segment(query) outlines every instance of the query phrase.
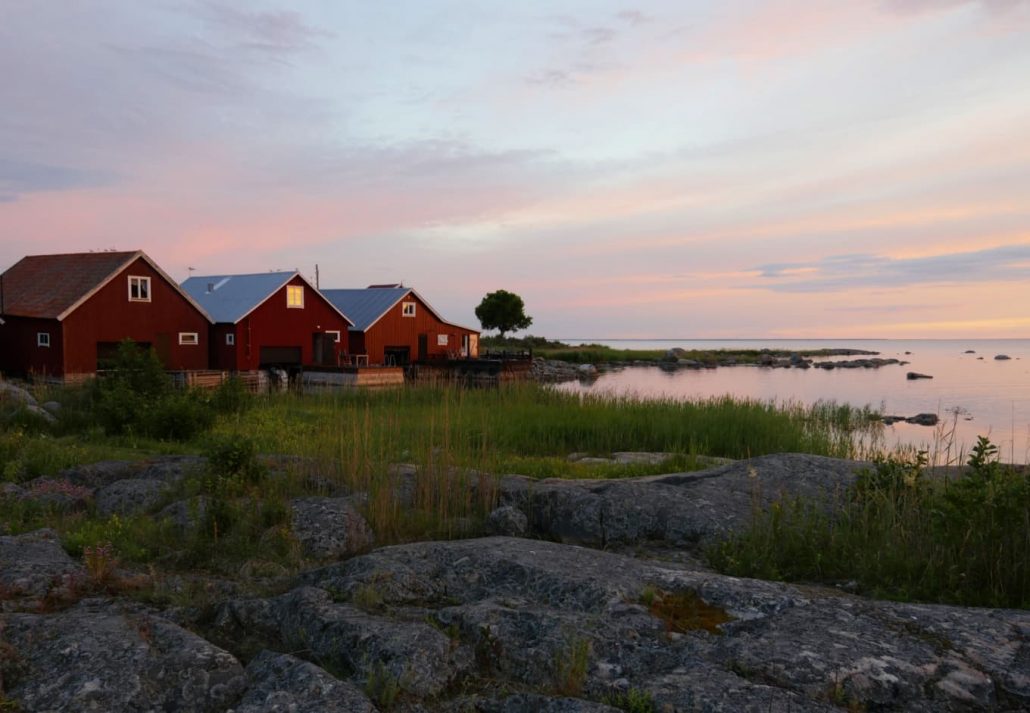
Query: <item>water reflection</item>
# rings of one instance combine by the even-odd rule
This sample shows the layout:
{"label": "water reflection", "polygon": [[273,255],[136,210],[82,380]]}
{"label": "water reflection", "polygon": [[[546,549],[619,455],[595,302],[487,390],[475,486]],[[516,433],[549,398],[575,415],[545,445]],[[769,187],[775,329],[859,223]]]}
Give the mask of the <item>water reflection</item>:
{"label": "water reflection", "polygon": [[[557,387],[568,392],[632,395],[643,398],[699,399],[725,395],[811,404],[824,399],[860,406],[869,406],[887,415],[910,416],[920,413],[937,413],[943,422],[935,428],[901,422],[885,427],[886,444],[943,450],[947,444],[941,439],[951,439],[951,451],[966,453],[982,433],[999,446],[1004,459],[1021,463],[1030,462],[1030,340],[935,340],[931,341],[869,340],[839,343],[816,340],[772,340],[768,341],[730,341],[600,342],[616,348],[648,349],[678,346],[685,349],[754,348],[786,349],[857,348],[879,351],[881,357],[896,357],[910,363],[871,369],[775,369],[747,366],[667,371],[652,367],[631,367],[603,374],[594,382],[570,382]],[[909,370],[931,375],[933,379],[906,380]],[[995,360],[996,355],[1007,355],[1009,360]]]}

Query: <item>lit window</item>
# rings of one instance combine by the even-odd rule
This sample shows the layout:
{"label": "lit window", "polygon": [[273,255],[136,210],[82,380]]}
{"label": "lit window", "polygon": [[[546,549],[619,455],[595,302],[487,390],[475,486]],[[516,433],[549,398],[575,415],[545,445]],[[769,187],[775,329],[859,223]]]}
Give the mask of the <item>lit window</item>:
{"label": "lit window", "polygon": [[448,346],[449,342],[449,334],[438,334],[437,342],[439,346]]}
{"label": "lit window", "polygon": [[327,330],[325,333],[333,338],[333,343],[339,343],[341,338],[341,332],[338,330]]}
{"label": "lit window", "polygon": [[407,317],[415,317],[416,313],[416,302],[403,302],[402,305],[402,316]]}
{"label": "lit window", "polygon": [[225,344],[228,346],[235,346],[235,333],[227,333],[225,336]]}
{"label": "lit window", "polygon": [[199,338],[198,333],[179,332],[178,335],[178,341],[179,345],[195,345],[199,344]]}
{"label": "lit window", "polygon": [[51,347],[50,332],[37,332],[37,347]]}
{"label": "lit window", "polygon": [[151,302],[150,278],[139,276],[128,276],[128,295],[129,301]]}
{"label": "lit window", "polygon": [[304,308],[304,293],[303,286],[299,285],[288,285],[286,294],[287,298],[287,308]]}

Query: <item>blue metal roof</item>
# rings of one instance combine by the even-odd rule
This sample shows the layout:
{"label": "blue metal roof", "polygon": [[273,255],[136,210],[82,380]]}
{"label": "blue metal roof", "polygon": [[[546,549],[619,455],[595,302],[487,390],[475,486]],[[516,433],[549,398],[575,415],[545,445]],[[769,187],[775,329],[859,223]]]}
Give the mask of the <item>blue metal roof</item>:
{"label": "blue metal roof", "polygon": [[233,275],[194,276],[183,282],[181,286],[211,317],[215,322],[235,324],[295,276],[298,272],[271,272],[255,274]]}
{"label": "blue metal roof", "polygon": [[365,331],[402,298],[412,291],[410,288],[365,288],[363,289],[329,289],[321,290],[322,294],[341,312],[349,317],[354,322],[353,331]]}

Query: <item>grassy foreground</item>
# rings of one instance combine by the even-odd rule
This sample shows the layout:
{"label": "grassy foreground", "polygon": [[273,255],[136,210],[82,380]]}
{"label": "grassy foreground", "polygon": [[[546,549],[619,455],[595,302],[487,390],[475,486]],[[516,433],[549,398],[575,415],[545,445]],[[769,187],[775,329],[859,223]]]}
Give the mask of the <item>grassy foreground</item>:
{"label": "grassy foreground", "polygon": [[[299,566],[289,532],[289,498],[343,491],[368,494],[362,508],[380,543],[465,535],[473,530],[496,502],[496,474],[517,473],[534,477],[622,477],[699,468],[698,456],[744,457],[791,451],[847,457],[854,455],[857,435],[877,427],[866,412],[828,404],[808,407],[723,398],[696,402],[656,401],[573,395],[530,383],[481,390],[429,385],[387,390],[350,390],[310,395],[288,393],[253,397],[232,381],[212,393],[171,390],[155,360],[127,348],[114,375],[83,388],[42,391],[36,397],[62,403],[57,424],[49,425],[16,408],[0,421],[0,479],[23,487],[75,497],[75,485],[59,480],[35,480],[69,467],[106,459],[142,459],[159,454],[207,454],[210,463],[166,494],[166,502],[207,503],[204,526],[186,542],[155,517],[101,518],[92,507],[61,508],[46,498],[0,497],[0,522],[6,534],[47,526],[56,528],[74,554],[110,542],[123,560],[182,568],[209,567],[225,574],[249,562],[252,569]],[[582,463],[569,458],[572,452],[605,457],[616,451],[658,451],[672,455],[662,464]],[[259,552],[264,565],[251,562]],[[257,454],[275,454],[272,461]]]}
{"label": "grassy foreground", "polygon": [[709,561],[723,573],[767,579],[849,585],[852,589],[881,598],[996,607],[1030,608],[1030,472],[1024,467],[1000,464],[996,447],[981,436],[962,474],[944,477],[927,472],[925,455],[884,457],[860,476],[855,486],[843,495],[844,504],[838,513],[801,500],[780,503],[767,512],[756,512],[751,528],[710,549]]}

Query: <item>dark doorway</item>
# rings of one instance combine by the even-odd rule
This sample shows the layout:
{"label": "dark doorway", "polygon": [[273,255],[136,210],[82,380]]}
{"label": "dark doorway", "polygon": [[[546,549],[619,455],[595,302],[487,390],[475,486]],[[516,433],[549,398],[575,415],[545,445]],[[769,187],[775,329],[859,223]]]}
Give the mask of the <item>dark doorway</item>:
{"label": "dark doorway", "polygon": [[387,366],[406,366],[410,364],[410,347],[406,346],[388,346],[384,348],[384,364]]}
{"label": "dark doorway", "polygon": [[170,368],[172,362],[171,353],[171,335],[168,333],[158,333],[156,336],[155,350],[159,358],[166,368]]}
{"label": "dark doorway", "polygon": [[260,348],[259,359],[259,367],[278,366],[287,367],[300,366],[302,362],[301,347],[266,347],[264,346]]}
{"label": "dark doorway", "polygon": [[426,361],[428,357],[428,334],[418,334],[418,360],[422,362]]}
{"label": "dark doorway", "polygon": [[312,354],[313,363],[316,365],[327,366],[336,366],[335,349],[336,343],[334,335],[323,333],[313,333],[312,338],[313,347]]}

